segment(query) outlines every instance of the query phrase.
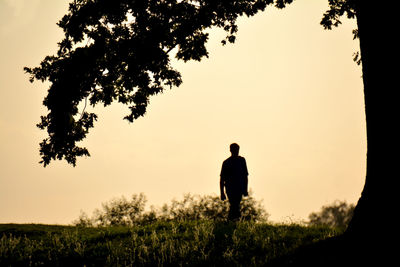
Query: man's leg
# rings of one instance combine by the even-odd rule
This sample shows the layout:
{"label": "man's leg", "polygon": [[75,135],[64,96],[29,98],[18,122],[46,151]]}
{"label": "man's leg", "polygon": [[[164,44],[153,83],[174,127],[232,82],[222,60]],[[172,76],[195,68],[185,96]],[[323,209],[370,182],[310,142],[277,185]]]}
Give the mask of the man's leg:
{"label": "man's leg", "polygon": [[230,220],[239,220],[241,216],[240,208],[241,196],[231,196],[231,198],[229,198],[230,206],[230,208],[228,218]]}

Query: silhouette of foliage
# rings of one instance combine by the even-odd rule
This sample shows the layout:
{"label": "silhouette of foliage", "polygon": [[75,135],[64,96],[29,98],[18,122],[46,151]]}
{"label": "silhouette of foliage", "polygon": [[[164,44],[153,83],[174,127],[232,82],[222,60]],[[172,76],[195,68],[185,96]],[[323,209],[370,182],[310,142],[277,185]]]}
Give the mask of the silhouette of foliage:
{"label": "silhouette of foliage", "polygon": [[[165,219],[180,220],[196,220],[200,219],[219,220],[228,220],[229,205],[228,201],[221,201],[218,195],[206,195],[202,196],[198,195],[185,194],[182,201],[173,200],[171,205],[164,205],[162,209],[161,218]],[[260,202],[255,200],[250,193],[249,197],[243,199],[241,203],[241,209],[242,219],[257,221],[267,220],[268,216]]]}
{"label": "silhouette of foliage", "polygon": [[108,225],[112,226],[117,225],[132,225],[140,219],[145,207],[146,199],[143,193],[138,195],[132,195],[131,200],[127,200],[123,195],[121,198],[116,198],[106,203],[102,203],[102,210],[95,210],[95,219],[99,225]]}
{"label": "silhouette of foliage", "polygon": [[321,21],[321,25],[323,25],[325,29],[332,29],[332,27],[337,27],[341,24],[340,17],[346,14],[347,18],[351,19],[355,18],[356,14],[356,9],[357,1],[359,0],[328,0],[329,5],[329,9],[325,12]]}
{"label": "silhouette of foliage", "polygon": [[[338,27],[341,23],[340,18],[345,15],[348,19],[352,19],[356,17],[356,9],[358,0],[328,0],[329,4],[329,8],[324,14],[322,19],[320,23],[324,28],[330,30],[334,27]],[[361,63],[361,58],[360,53],[361,52],[357,51],[353,53],[353,59],[359,66]],[[358,29],[353,29],[353,39],[359,39],[359,34]]]}
{"label": "silhouette of foliage", "polygon": [[131,122],[144,115],[151,96],[160,93],[166,88],[180,85],[182,81],[181,74],[170,65],[171,52],[178,59],[185,61],[194,60],[200,61],[204,57],[209,57],[206,45],[208,38],[207,29],[213,27],[221,28],[228,34],[222,43],[233,43],[238,29],[236,21],[239,16],[251,16],[271,5],[281,8],[294,0],[226,0],[222,1],[206,0],[145,0],[141,1],[123,0],[108,1],[100,0],[75,0],[69,4],[69,12],[57,23],[64,31],[64,39],[59,42],[57,54],[45,57],[38,67],[24,69],[30,76],[30,80],[50,81],[48,93],[43,102],[48,109],[48,115],[42,116],[38,128],[48,131],[48,136],[40,144],[41,163],[45,166],[55,159],[64,159],[75,167],[77,156],[90,156],[87,148],[76,145],[85,138],[97,119],[97,115],[84,110],[79,112],[78,105],[84,102],[94,106],[101,103],[106,107],[115,101],[128,105],[131,112],[124,118]]}
{"label": "silhouette of foliage", "polygon": [[309,215],[309,225],[324,225],[341,229],[346,229],[353,215],[354,210],[355,206],[352,204],[348,204],[344,201],[336,201],[328,206],[323,206],[319,212],[314,212]]}
{"label": "silhouette of foliage", "polygon": [[[91,219],[86,213],[82,212],[78,219],[73,224],[83,226],[114,226],[118,225],[123,226],[129,226],[150,223],[157,221],[175,221],[198,220],[206,220],[223,221],[227,220],[228,215],[229,205],[227,201],[221,201],[217,195],[206,195],[202,196],[198,195],[185,194],[182,200],[172,200],[170,205],[165,204],[159,209],[151,207],[150,211],[145,211],[145,205],[147,201],[145,195],[142,193],[138,195],[134,194],[129,201],[123,196],[119,198],[115,198],[108,202],[102,204],[102,209],[96,209]],[[255,200],[250,193],[249,197],[243,199],[241,204],[242,220],[257,221],[267,221],[268,214],[264,209],[260,201]]]}

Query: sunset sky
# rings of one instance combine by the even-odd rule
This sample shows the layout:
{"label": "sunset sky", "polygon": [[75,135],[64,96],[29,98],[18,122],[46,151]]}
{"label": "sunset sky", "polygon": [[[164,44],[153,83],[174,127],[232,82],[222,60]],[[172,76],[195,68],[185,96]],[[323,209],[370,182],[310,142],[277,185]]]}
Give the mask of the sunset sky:
{"label": "sunset sky", "polygon": [[240,154],[246,158],[249,171],[249,186],[255,198],[261,200],[272,221],[279,222],[306,220],[310,213],[335,200],[345,200],[350,203],[357,203],[365,180],[366,146],[364,105],[361,68],[352,61],[352,54],[358,50],[359,42],[353,39],[352,31],[356,26],[355,21],[343,18],[343,25],[332,31],[326,31],[319,23],[328,5],[326,0],[297,0],[282,11],[269,6],[266,11],[250,18],[244,17],[239,20],[239,30],[236,43],[222,46],[220,42],[225,36],[220,30],[210,30],[209,57],[199,62],[172,62],[182,75],[183,84],[151,99],[147,114],[132,124],[122,119],[129,111],[127,107],[117,104],[106,108],[95,107],[99,119],[82,145],[88,148],[92,156],[87,158],[79,158],[75,168],[63,161],[55,161],[45,168],[40,165],[39,144],[46,134],[35,126],[47,111],[42,104],[49,84],[37,82],[31,84],[23,70],[23,66],[36,67],[45,56],[54,54],[64,33],[56,24],[67,11],[69,0],[0,0],[0,154],[0,223],[27,223],[70,224],[83,211],[90,214],[104,202],[123,195],[127,197],[143,192],[147,197],[149,205],[160,206],[174,199],[182,199],[184,193],[201,194],[219,194],[219,175],[222,161],[229,156],[229,143],[236,142],[241,146]]}

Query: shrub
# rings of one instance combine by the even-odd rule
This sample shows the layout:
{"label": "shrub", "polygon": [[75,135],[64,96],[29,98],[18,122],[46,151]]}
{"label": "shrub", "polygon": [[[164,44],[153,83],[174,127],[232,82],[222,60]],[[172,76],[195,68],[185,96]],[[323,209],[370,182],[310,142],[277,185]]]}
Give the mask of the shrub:
{"label": "shrub", "polygon": [[[86,213],[82,212],[78,219],[72,223],[76,225],[85,227],[92,226],[113,226],[117,225],[130,226],[137,224],[149,223],[159,220],[165,221],[208,220],[222,221],[227,219],[229,207],[228,201],[221,201],[217,195],[197,195],[185,194],[182,200],[173,199],[170,205],[165,204],[159,209],[151,207],[150,211],[145,211],[146,196],[142,193],[138,195],[134,194],[129,201],[123,196],[120,198],[115,198],[108,202],[102,204],[102,209],[96,209],[91,219]],[[254,199],[250,192],[249,197],[244,198],[241,203],[242,219],[256,221],[267,221],[268,215],[262,206],[261,202]]]}
{"label": "shrub", "polygon": [[[205,196],[197,195],[185,194],[182,201],[173,200],[170,206],[165,204],[162,209],[160,218],[164,219],[181,220],[196,220],[200,219],[213,220],[227,220],[229,208],[229,203],[226,201],[221,201],[218,195],[203,195]],[[250,196],[242,199],[241,206],[242,219],[257,221],[266,221],[268,217],[267,213],[264,209],[260,201],[255,200],[250,191]]]}
{"label": "shrub", "polygon": [[354,210],[355,206],[354,204],[348,204],[344,201],[338,201],[338,200],[333,203],[327,206],[323,206],[319,212],[314,212],[309,215],[309,225],[324,225],[337,228],[343,229],[347,228],[348,225],[353,215]]}

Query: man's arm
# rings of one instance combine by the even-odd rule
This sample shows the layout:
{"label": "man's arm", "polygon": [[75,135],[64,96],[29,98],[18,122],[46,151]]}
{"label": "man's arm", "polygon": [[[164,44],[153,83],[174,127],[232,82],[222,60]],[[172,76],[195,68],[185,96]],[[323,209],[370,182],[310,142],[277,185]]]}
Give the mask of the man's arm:
{"label": "man's arm", "polygon": [[225,200],[226,198],[226,196],[224,190],[225,182],[223,176],[221,176],[220,179],[220,190],[221,200]]}
{"label": "man's arm", "polygon": [[244,196],[248,196],[248,173],[247,166],[245,158],[243,158],[244,170],[243,187],[243,194]]}
{"label": "man's arm", "polygon": [[225,181],[225,173],[224,162],[222,165],[220,176],[220,192],[221,200],[225,200],[226,198],[225,191],[224,193]]}
{"label": "man's arm", "polygon": [[244,178],[243,185],[243,190],[242,188],[243,192],[243,196],[248,196],[248,177],[247,174]]}

